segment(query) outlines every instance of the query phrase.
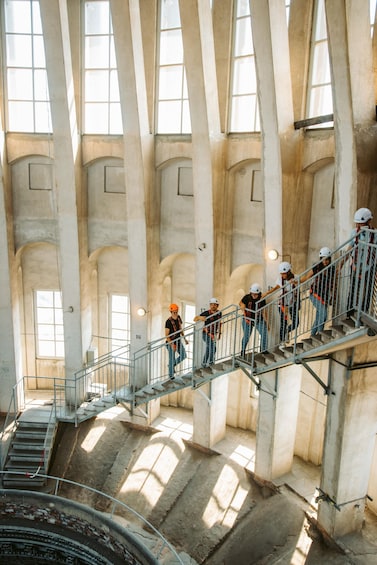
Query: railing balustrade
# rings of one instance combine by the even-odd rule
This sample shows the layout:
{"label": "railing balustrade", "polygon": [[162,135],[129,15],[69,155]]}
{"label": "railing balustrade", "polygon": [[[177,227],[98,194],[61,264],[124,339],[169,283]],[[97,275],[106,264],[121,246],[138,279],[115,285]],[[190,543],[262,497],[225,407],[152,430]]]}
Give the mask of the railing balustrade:
{"label": "railing balustrade", "polygon": [[[357,328],[365,321],[377,327],[377,230],[365,230],[365,236],[347,241],[333,252],[331,263],[305,281],[305,276],[310,274],[311,268],[295,277],[295,288],[285,293],[280,289],[266,297],[266,305],[254,312],[256,323],[263,317],[267,322],[267,351],[292,346],[292,359],[300,342],[331,326],[335,326],[340,319],[352,314]],[[169,380],[169,359],[166,337],[151,342],[131,355],[129,347],[125,346],[102,356],[76,373],[72,379],[52,379],[55,415],[57,419],[76,414],[83,402],[109,394],[113,395],[114,401],[125,399],[126,391],[134,393],[146,385],[154,386]],[[227,362],[226,373],[235,368],[242,349],[243,330],[242,325],[243,313],[237,305],[230,305],[222,310],[220,339],[215,338],[211,345],[215,350],[214,365],[221,372],[221,364]],[[182,343],[186,350],[186,358],[175,368],[174,379],[185,377],[185,386],[197,386],[199,370],[202,383],[204,373],[211,379],[210,370],[206,372],[203,361],[206,344],[202,321],[185,327],[185,337],[189,343]],[[19,387],[24,386],[22,379],[13,390],[11,404],[2,433],[2,446],[1,457],[3,463],[6,441],[17,416],[20,393]],[[253,372],[255,358],[261,350],[261,338],[254,326],[245,354]],[[214,334],[218,322],[206,326],[208,332]],[[316,301],[315,295],[326,299]],[[76,426],[79,419],[75,416]],[[320,307],[315,309],[313,303]]]}

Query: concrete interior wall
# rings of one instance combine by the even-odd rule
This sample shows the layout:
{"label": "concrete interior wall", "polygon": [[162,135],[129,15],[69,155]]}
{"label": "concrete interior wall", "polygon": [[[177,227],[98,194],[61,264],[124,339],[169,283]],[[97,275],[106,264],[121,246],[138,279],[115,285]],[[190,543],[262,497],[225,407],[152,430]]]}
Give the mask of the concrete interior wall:
{"label": "concrete interior wall", "polygon": [[[297,273],[307,268],[316,260],[320,247],[339,245],[338,234],[350,231],[352,211],[344,218],[341,211],[354,205],[368,206],[377,214],[376,165],[377,126],[370,116],[371,108],[352,123],[347,136],[339,127],[295,132],[292,121],[288,130],[276,132],[282,155],[282,179],[267,187],[263,177],[266,139],[264,133],[228,135],[226,129],[228,105],[226,101],[230,67],[231,1],[214,0],[213,32],[216,49],[215,62],[219,91],[219,135],[223,134],[221,150],[214,149],[219,185],[205,187],[200,192],[213,191],[214,209],[205,220],[215,226],[212,250],[216,259],[215,276],[207,284],[219,298],[222,305],[237,304],[252,282],[258,282],[266,288],[274,283],[278,266],[266,263],[265,232],[278,221],[282,220],[281,252],[289,257]],[[33,292],[37,289],[61,289],[60,247],[55,187],[46,183],[48,167],[54,164],[54,136],[18,134],[5,132],[3,192],[7,203],[5,219],[8,235],[7,243],[14,242],[9,263],[21,269],[21,276],[9,280],[22,305],[20,320],[23,374],[29,376],[29,387],[42,388],[48,384],[41,377],[64,376],[64,360],[37,358],[35,347]],[[208,282],[197,276],[198,248],[197,234],[205,222],[197,220],[201,194],[180,193],[180,175],[190,175],[203,141],[194,136],[154,136],[151,163],[146,175],[153,180],[144,187],[146,213],[147,249],[142,249],[146,256],[148,327],[149,338],[156,339],[163,336],[169,302],[193,304],[199,310],[207,306],[206,299],[196,305],[197,289]],[[80,241],[81,297],[90,296],[90,331],[99,353],[105,353],[108,334],[108,297],[110,293],[130,294],[129,274],[141,266],[129,259],[129,209],[127,197],[136,188],[125,183],[124,139],[117,137],[79,136],[80,159],[75,190]],[[322,464],[326,403],[322,388],[302,369],[294,454],[317,465]],[[289,54],[293,99],[293,120],[304,118],[305,81],[311,21],[307,16],[309,1],[296,0],[291,3],[292,22],[301,22],[301,27],[289,29]],[[226,419],[227,425],[253,430],[257,427],[258,395],[253,384],[239,371],[228,377]],[[154,86],[157,3],[153,0],[141,2],[145,68],[138,71],[145,74],[150,132],[154,130]],[[167,404],[193,409],[193,392],[187,389],[160,401]],[[343,147],[354,135],[357,139],[353,169],[349,172],[341,159]],[[80,51],[79,18],[70,17],[70,50],[74,54]],[[73,67],[78,117],[80,113],[80,67],[76,61]],[[370,475],[370,493],[377,490],[377,458],[375,454]],[[283,208],[265,197],[271,187],[282,195]],[[333,34],[333,49],[344,50],[343,40]],[[327,375],[327,362],[321,362],[316,369],[319,375]],[[252,189],[259,181],[262,199],[253,198]],[[359,78],[363,83],[373,82],[375,72],[369,76],[363,72]],[[277,103],[278,118],[284,122],[286,114]],[[76,2],[68,3],[71,16],[76,15]],[[262,115],[262,126],[269,123],[270,116]],[[358,100],[346,100],[349,111]],[[277,99],[280,92],[270,83]]]}

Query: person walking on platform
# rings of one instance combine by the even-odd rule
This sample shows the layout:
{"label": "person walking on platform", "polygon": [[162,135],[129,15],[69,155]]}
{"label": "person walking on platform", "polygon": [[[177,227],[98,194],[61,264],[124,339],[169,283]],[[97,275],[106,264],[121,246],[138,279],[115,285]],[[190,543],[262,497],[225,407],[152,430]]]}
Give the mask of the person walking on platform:
{"label": "person walking on platform", "polygon": [[262,299],[262,293],[260,285],[255,283],[250,286],[249,293],[244,296],[238,304],[243,312],[242,324],[243,330],[243,336],[241,348],[241,357],[245,356],[247,346],[254,326],[260,334],[260,351],[262,352],[267,350],[267,333],[266,314],[265,307],[266,303],[264,299]]}
{"label": "person walking on platform", "polygon": [[295,288],[296,287],[295,276],[292,271],[292,265],[288,262],[284,261],[279,264],[279,276],[274,287],[263,294],[263,298],[281,288],[281,291],[279,301],[280,323],[280,341],[283,342],[287,340],[291,331],[295,330],[299,324],[299,319],[300,299],[299,294]]}
{"label": "person walking on platform", "polygon": [[347,318],[350,318],[354,313],[356,309],[361,308],[362,311],[368,313],[373,289],[374,281],[376,277],[376,262],[377,254],[376,252],[377,240],[375,229],[371,224],[373,217],[371,210],[367,208],[360,208],[355,213],[354,217],[355,227],[351,233],[352,241],[347,251],[351,251],[350,256],[350,283],[347,304]]}
{"label": "person walking on platform", "polygon": [[189,342],[184,337],[184,333],[182,327],[182,320],[178,313],[179,308],[178,305],[173,303],[174,304],[170,304],[169,310],[171,315],[165,322],[165,326],[166,346],[168,350],[169,358],[169,379],[174,380],[174,375],[175,367],[186,358],[186,351],[181,339],[184,338],[186,345]]}
{"label": "person walking on platform", "polygon": [[311,336],[314,336],[324,329],[324,326],[327,319],[328,307],[333,297],[335,284],[335,269],[331,262],[331,250],[327,247],[321,247],[319,254],[320,261],[313,266],[306,274],[298,278],[298,282],[302,283],[313,277],[310,288],[309,298],[316,311],[315,319],[311,329]]}
{"label": "person walking on platform", "polygon": [[221,336],[222,322],[221,324],[222,313],[218,310],[219,304],[218,299],[213,297],[209,302],[209,309],[194,317],[194,322],[200,321],[204,322],[202,333],[202,338],[206,346],[202,364],[204,368],[214,363],[216,351],[216,342]]}

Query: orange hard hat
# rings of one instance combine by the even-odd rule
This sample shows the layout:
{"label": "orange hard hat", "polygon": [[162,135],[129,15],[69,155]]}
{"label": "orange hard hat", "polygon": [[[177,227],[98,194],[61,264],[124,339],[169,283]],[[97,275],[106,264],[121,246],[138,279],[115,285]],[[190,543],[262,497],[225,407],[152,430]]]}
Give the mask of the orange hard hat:
{"label": "orange hard hat", "polygon": [[169,309],[171,312],[174,311],[178,311],[179,309],[178,305],[174,303],[172,303],[171,305],[170,303]]}

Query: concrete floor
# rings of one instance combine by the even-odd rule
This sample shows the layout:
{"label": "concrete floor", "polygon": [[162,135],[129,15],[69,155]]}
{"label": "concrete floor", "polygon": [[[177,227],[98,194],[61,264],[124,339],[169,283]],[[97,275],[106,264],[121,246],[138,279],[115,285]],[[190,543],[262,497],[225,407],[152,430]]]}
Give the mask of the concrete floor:
{"label": "concrete floor", "polygon": [[[62,476],[102,491],[128,504],[144,516],[179,550],[192,557],[191,563],[202,563],[206,565],[338,565],[342,564],[371,565],[377,563],[377,518],[367,512],[363,532],[343,537],[332,548],[324,544],[315,526],[317,506],[315,500],[320,479],[320,468],[295,458],[291,472],[275,481],[276,491],[262,488],[252,480],[255,452],[255,433],[227,427],[226,437],[208,453],[198,450],[191,444],[192,432],[192,412],[182,409],[162,406],[160,415],[149,429],[137,429],[130,424],[127,410],[117,406],[81,424],[77,429],[66,423],[59,437],[59,449],[51,471],[54,476]],[[86,501],[73,489],[63,494],[98,508],[96,499],[88,497]],[[32,408],[49,400],[29,393],[28,406]]]}

